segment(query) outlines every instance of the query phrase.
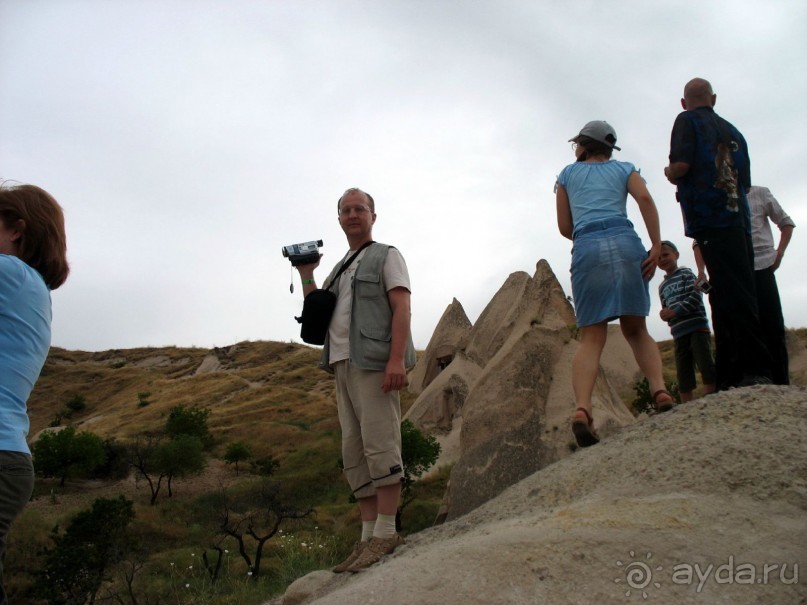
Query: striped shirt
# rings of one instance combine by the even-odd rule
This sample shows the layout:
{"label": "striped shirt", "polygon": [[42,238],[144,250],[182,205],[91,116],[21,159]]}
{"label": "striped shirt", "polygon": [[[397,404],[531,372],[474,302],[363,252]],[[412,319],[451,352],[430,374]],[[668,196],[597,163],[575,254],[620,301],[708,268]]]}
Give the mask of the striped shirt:
{"label": "striped shirt", "polygon": [[667,322],[671,329],[672,338],[676,339],[697,331],[709,331],[709,325],[701,292],[695,289],[696,276],[691,270],[685,267],[680,267],[675,271],[664,278],[658,289],[662,307],[668,307],[677,315]]}

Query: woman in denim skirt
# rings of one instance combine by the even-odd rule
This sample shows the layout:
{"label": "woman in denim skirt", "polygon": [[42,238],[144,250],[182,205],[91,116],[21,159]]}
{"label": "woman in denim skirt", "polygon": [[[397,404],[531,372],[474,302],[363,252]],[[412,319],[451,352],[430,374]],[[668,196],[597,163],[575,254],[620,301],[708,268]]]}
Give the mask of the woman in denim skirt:
{"label": "woman in denim skirt", "polygon": [[50,291],[62,285],[70,271],[66,257],[66,242],[62,209],[46,191],[31,185],[7,186],[0,186],[0,605],[8,603],[2,580],[3,563],[10,526],[31,497],[34,481],[34,471],[27,441],[29,427],[27,401],[47,357],[51,340],[51,304]]}
{"label": "woman in denim skirt", "polygon": [[[608,322],[619,319],[622,332],[631,347],[639,367],[647,378],[658,410],[665,411],[673,407],[673,399],[665,389],[661,358],[657,345],[647,331],[646,320],[650,308],[649,281],[654,274],[660,254],[661,242],[657,209],[643,179],[633,164],[611,159],[613,150],[619,150],[615,131],[606,121],[591,121],[572,140],[576,162],[565,167],[558,177],[556,188],[557,217],[560,233],[573,241],[571,273],[572,291],[580,337],[580,346],[573,361],[572,381],[576,402],[571,427],[579,446],[586,447],[598,442],[599,438],[594,428],[591,399],[600,364],[600,357],[606,341]],[[652,245],[647,253],[627,216],[626,205],[628,193],[637,202]]]}

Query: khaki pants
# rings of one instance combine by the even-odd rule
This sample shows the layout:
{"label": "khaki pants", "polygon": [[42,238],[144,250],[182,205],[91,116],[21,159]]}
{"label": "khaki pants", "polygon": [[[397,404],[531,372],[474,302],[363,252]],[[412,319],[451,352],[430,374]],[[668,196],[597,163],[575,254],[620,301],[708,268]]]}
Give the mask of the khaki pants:
{"label": "khaki pants", "polygon": [[346,360],[335,363],[333,367],[336,377],[336,393],[338,412],[342,433],[342,452],[345,476],[356,498],[373,497],[377,487],[394,484],[403,480],[400,425],[401,420],[399,391],[383,392],[382,388],[384,372],[364,370],[354,367]]}

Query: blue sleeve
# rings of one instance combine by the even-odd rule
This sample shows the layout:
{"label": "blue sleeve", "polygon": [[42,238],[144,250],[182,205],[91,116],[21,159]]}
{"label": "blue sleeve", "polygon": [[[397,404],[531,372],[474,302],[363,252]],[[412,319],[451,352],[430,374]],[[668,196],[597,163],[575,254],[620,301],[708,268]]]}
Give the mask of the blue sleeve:
{"label": "blue sleeve", "polygon": [[564,167],[560,174],[557,178],[557,183],[566,188],[567,188],[568,179],[568,175],[570,167],[568,164],[566,167]]}
{"label": "blue sleeve", "polygon": [[0,307],[5,307],[8,303],[10,293],[18,291],[22,282],[23,276],[20,265],[21,261],[15,257],[7,255],[0,255]]}

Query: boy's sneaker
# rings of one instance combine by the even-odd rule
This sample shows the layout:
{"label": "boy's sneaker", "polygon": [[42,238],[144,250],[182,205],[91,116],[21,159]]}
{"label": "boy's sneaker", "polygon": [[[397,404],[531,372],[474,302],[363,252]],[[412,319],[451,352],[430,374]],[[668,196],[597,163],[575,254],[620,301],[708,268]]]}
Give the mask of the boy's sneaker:
{"label": "boy's sneaker", "polygon": [[335,573],[342,573],[348,570],[348,569],[362,553],[369,544],[369,541],[357,541],[352,551],[346,559],[331,570]]}
{"label": "boy's sneaker", "polygon": [[366,568],[378,562],[384,556],[390,554],[400,545],[405,544],[405,540],[397,533],[392,538],[385,539],[374,537],[367,543],[367,545],[353,563],[347,569],[348,572],[354,573]]}

